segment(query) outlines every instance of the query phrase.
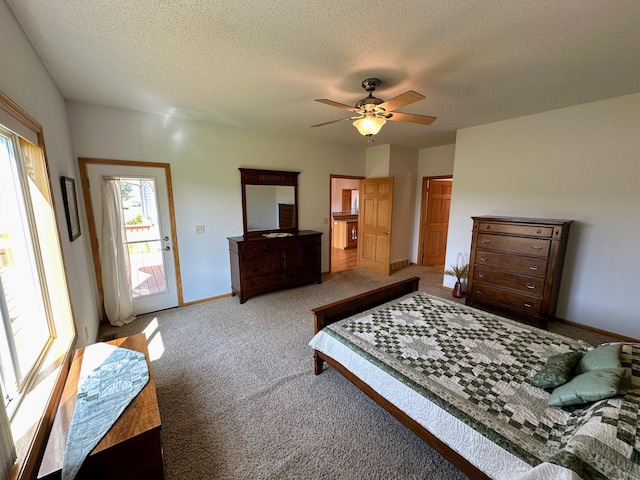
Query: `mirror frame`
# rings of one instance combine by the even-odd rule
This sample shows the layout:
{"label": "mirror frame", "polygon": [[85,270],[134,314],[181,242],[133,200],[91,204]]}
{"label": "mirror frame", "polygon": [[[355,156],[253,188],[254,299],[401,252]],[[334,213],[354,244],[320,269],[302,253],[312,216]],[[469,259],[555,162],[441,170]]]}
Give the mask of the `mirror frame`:
{"label": "mirror frame", "polygon": [[[239,168],[241,174],[242,196],[243,224],[244,237],[256,237],[275,232],[296,234],[298,230],[298,176],[300,172],[270,170]],[[256,230],[248,231],[247,220],[247,213],[246,190],[246,185],[281,186],[290,186],[294,187],[294,228],[280,228],[264,230]]]}

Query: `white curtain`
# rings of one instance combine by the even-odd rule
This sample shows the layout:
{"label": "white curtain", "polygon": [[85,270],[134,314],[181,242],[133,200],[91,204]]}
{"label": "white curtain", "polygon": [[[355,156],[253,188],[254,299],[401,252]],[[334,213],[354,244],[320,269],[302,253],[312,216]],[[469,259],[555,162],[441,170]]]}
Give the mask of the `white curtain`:
{"label": "white curtain", "polygon": [[0,466],[0,478],[4,479],[8,478],[16,460],[16,454],[9,422],[3,403],[4,403],[4,395],[0,384]]}
{"label": "white curtain", "polygon": [[110,323],[115,326],[121,326],[131,322],[135,319],[131,281],[130,263],[128,249],[124,242],[126,238],[119,179],[103,177],[103,210],[102,233],[100,248],[105,313]]}

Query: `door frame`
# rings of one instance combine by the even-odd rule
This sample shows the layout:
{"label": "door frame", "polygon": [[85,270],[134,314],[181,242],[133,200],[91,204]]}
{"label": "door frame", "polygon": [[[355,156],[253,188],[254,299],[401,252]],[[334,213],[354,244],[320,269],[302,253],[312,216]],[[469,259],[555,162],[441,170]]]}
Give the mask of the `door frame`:
{"label": "door frame", "polygon": [[453,180],[453,175],[442,175],[440,176],[427,176],[422,178],[421,204],[418,246],[417,258],[418,260],[417,265],[424,266],[424,244],[425,226],[427,219],[427,213],[429,186],[430,181],[433,180],[449,179]]}
{"label": "door frame", "polygon": [[[344,179],[361,180],[367,178],[363,176],[349,175],[330,174],[329,177],[329,220],[329,273],[333,272],[332,271],[332,260],[333,236],[333,223],[332,214],[333,194],[333,190],[332,179]],[[358,248],[356,247],[356,253]]]}
{"label": "door frame", "polygon": [[102,279],[102,272],[93,206],[91,198],[87,165],[99,165],[160,168],[164,170],[167,187],[167,198],[169,205],[170,222],[172,234],[172,246],[176,277],[176,287],[178,302],[178,306],[184,306],[177,236],[170,165],[166,163],[91,158],[79,157],[78,163],[89,233],[99,299],[103,322],[106,318],[104,307],[104,297]]}

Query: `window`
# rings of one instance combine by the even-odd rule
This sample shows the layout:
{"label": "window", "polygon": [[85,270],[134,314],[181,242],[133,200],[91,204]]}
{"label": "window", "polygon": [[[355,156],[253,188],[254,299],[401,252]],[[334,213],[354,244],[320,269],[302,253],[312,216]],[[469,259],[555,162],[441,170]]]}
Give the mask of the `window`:
{"label": "window", "polygon": [[27,169],[28,164],[17,159],[26,157],[22,150],[17,136],[0,127],[0,318],[3,327],[0,331],[0,373],[2,377],[5,404],[10,414],[14,410],[20,395],[24,389],[50,341],[54,336],[53,323],[48,314],[51,310],[48,300],[46,280],[43,274],[44,268],[37,240],[38,230],[35,223],[41,218],[42,203],[48,203],[47,192],[41,192],[37,184],[38,176],[36,168]]}
{"label": "window", "polygon": [[0,478],[33,478],[36,472],[36,461],[46,442],[45,434],[51,426],[60,391],[66,375],[75,343],[76,335],[61,248],[59,233],[43,144],[42,129],[38,123],[0,92],[0,385],[4,402],[0,403]]}

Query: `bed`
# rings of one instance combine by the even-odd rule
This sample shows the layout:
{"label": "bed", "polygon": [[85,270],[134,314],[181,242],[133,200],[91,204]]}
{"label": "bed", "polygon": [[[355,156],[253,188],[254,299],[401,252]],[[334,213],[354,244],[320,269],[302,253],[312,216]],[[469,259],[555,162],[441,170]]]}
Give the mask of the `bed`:
{"label": "bed", "polygon": [[552,355],[595,350],[591,345],[418,291],[418,277],[410,279],[314,309],[314,336],[310,343],[314,351],[314,374],[321,374],[325,361],[471,478],[535,480],[550,479],[640,479],[640,344],[626,343],[620,346],[619,359],[625,373],[616,396],[582,405],[554,407],[548,405],[549,391],[532,385],[530,380]]}

